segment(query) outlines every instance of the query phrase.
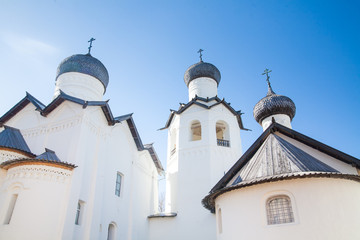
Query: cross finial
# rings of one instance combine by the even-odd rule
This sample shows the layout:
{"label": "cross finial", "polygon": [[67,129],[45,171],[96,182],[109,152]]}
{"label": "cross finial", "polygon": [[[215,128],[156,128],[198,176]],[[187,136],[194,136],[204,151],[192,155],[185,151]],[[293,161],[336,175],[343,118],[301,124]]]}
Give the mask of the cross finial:
{"label": "cross finial", "polygon": [[88,48],[88,53],[89,55],[92,47],[92,42],[96,40],[97,39],[92,38],[88,41],[90,44]]}
{"label": "cross finial", "polygon": [[267,84],[270,84],[269,80],[270,76],[268,74],[273,71],[266,68],[262,74],[263,75],[267,74],[266,75],[267,79],[265,80],[269,83]]}
{"label": "cross finial", "polygon": [[266,80],[268,84],[268,95],[273,94],[275,94],[272,89],[271,86],[269,79],[270,79],[269,73],[273,71],[266,68],[262,74],[262,75],[266,75],[267,79]]}
{"label": "cross finial", "polygon": [[202,59],[202,53],[204,50],[203,49],[199,49],[198,52],[200,55],[200,62],[204,61]]}

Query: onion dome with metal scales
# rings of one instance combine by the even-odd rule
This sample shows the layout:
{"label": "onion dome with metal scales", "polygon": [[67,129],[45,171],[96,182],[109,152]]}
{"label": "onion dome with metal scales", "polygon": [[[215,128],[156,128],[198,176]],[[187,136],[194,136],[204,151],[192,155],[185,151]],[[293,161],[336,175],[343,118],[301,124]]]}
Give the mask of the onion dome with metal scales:
{"label": "onion dome with metal scales", "polygon": [[193,80],[197,78],[204,77],[212,78],[214,80],[219,84],[221,78],[220,71],[212,64],[201,61],[195,64],[194,64],[187,69],[184,76],[184,80],[187,86],[189,86],[189,83]]}
{"label": "onion dome with metal scales", "polygon": [[184,80],[186,85],[189,86],[189,83],[193,80],[197,78],[206,77],[210,78],[216,81],[218,86],[219,82],[220,84],[221,76],[220,71],[213,64],[209,63],[203,62],[202,57],[202,49],[201,49],[197,52],[200,53],[200,61],[197,63],[190,66],[186,71],[184,75]]}
{"label": "onion dome with metal scales", "polygon": [[109,77],[108,72],[104,65],[97,59],[93,57],[92,57],[90,53],[86,54],[79,54],[73,55],[63,60],[58,67],[56,76],[56,80],[61,74],[69,72],[76,72],[86,74],[94,77],[100,81],[103,85],[106,91],[106,88],[109,82]]}
{"label": "onion dome with metal scales", "polygon": [[296,112],[296,108],[294,103],[289,97],[277,94],[273,91],[270,83],[268,74],[272,70],[265,69],[263,75],[265,74],[267,75],[268,91],[267,95],[258,102],[255,106],[253,110],[253,114],[256,121],[261,125],[263,120],[268,117],[272,115],[279,114],[284,114],[290,117],[290,120],[292,120]]}

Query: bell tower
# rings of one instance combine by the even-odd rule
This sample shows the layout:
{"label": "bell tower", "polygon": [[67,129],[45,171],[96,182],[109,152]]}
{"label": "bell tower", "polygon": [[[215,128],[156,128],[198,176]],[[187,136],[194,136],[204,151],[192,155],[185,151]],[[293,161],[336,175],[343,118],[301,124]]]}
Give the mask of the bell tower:
{"label": "bell tower", "polygon": [[167,170],[166,181],[166,212],[176,213],[175,221],[177,228],[172,236],[176,236],[176,239],[216,239],[215,215],[208,212],[201,207],[202,197],[207,194],[209,190],[240,157],[242,153],[241,147],[240,130],[244,129],[241,118],[242,113],[233,109],[224,99],[217,98],[217,90],[221,77],[220,71],[211,63],[203,62],[200,49],[200,61],[187,69],[184,76],[184,80],[189,92],[189,103],[180,104],[179,110],[172,110],[169,118],[164,129],[168,129]]}

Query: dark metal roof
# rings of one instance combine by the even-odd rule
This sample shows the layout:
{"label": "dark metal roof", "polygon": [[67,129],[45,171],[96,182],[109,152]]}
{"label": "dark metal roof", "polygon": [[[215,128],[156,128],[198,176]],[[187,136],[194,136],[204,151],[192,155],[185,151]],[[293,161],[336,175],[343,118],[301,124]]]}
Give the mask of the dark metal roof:
{"label": "dark metal roof", "polygon": [[106,88],[109,82],[109,77],[108,72],[104,65],[97,59],[93,57],[89,54],[77,54],[69,57],[63,60],[58,67],[56,76],[56,80],[61,74],[69,72],[76,72],[85,74],[90,75],[96,78],[104,85],[104,89],[106,90]]}
{"label": "dark metal roof", "polygon": [[21,133],[20,130],[12,127],[6,126],[4,124],[4,129],[0,134],[0,146],[3,147],[19,150],[28,154],[29,154],[33,155]]}
{"label": "dark metal roof", "polygon": [[271,133],[262,144],[254,155],[240,170],[237,175],[239,175],[234,182],[228,184],[237,184],[243,181],[250,181],[259,178],[297,172],[338,172],[338,171],[324,163],[290,143],[275,134]]}
{"label": "dark metal roof", "polygon": [[[111,110],[109,106],[108,101],[87,101],[68,95],[60,90],[60,94],[48,105],[46,107],[42,104],[43,108],[37,109],[44,118],[65,101],[69,101],[81,105],[84,109],[90,106],[96,106],[101,108],[107,121],[109,126],[112,126],[123,121],[126,121],[128,125],[133,138],[138,150],[140,151],[144,150],[148,150],[151,155],[150,149],[145,149],[143,145],[139,134],[137,130],[131,114],[123,115],[124,116],[113,117]],[[0,119],[0,126],[1,126],[10,119],[23,109],[27,104],[34,101],[32,96],[27,93],[27,96],[23,99],[11,109],[4,115]],[[158,162],[160,162],[156,154],[152,156],[155,165],[159,171],[163,171],[162,166],[160,170]]]}
{"label": "dark metal roof", "polygon": [[291,120],[292,120],[295,115],[296,111],[296,107],[293,101],[288,97],[280,95],[275,94],[272,89],[269,85],[267,96],[263,98],[254,106],[253,113],[255,120],[261,125],[263,119],[272,115],[279,114],[285,114],[289,116]]}
{"label": "dark metal roof", "polygon": [[45,152],[37,156],[36,159],[46,160],[58,162],[62,162],[61,161],[57,156],[54,151],[53,151],[49,149],[45,148]]}
{"label": "dark metal roof", "polygon": [[[278,132],[299,142],[350,165],[351,165],[360,169],[360,160],[322,143],[317,141],[298,132],[275,122],[270,125],[252,145],[220,180],[211,190],[209,194],[206,198],[208,198],[210,195],[215,198],[228,188],[227,186],[234,184],[236,185],[254,181],[258,183],[262,183],[264,179],[277,179],[277,175],[273,174],[267,177],[265,173],[262,178],[248,178],[248,181],[244,180],[241,175],[238,174],[244,168],[251,169],[250,165],[246,164],[257,157],[256,154],[260,153],[263,144],[273,133]],[[270,142],[274,142],[281,146],[287,159],[293,163],[298,169],[304,169],[300,172],[282,173],[280,172],[281,179],[285,179],[288,176],[298,176],[299,174],[303,177],[309,176],[305,173],[308,169],[311,173],[314,169],[317,173],[322,172],[333,175],[338,174],[347,176],[348,175],[334,172],[328,172],[331,168],[325,164],[319,164],[317,159],[307,156],[309,155],[301,150],[297,150],[296,147],[284,140],[279,140],[280,138]],[[231,180],[235,178],[236,179],[232,184]],[[289,156],[295,152],[295,156]],[[237,174],[241,178],[236,178]],[[263,156],[266,152],[264,149]],[[270,155],[269,157],[275,158]],[[315,163],[310,162],[315,161]]]}
{"label": "dark metal roof", "polygon": [[107,101],[87,101],[68,95],[60,90],[60,94],[49,104],[46,106],[39,101],[28,93],[26,93],[26,96],[6,113],[0,118],[0,126],[4,125],[8,121],[30,103],[35,105],[37,111],[39,111],[41,115],[45,117],[64,102],[64,101],[68,101],[82,105],[84,109],[89,106],[97,106],[101,107],[109,125],[113,125],[117,122],[114,119]]}
{"label": "dark metal roof", "polygon": [[204,77],[212,78],[213,79],[219,84],[221,77],[220,71],[212,64],[201,61],[195,64],[194,64],[187,69],[184,76],[184,80],[187,86],[189,86],[190,81],[191,81],[197,78]]}
{"label": "dark metal roof", "polygon": [[54,166],[63,167],[61,168],[71,169],[69,170],[76,168],[77,166],[73,164],[65,162],[51,160],[31,158],[26,158],[22,159],[15,159],[6,161],[0,164],[0,168],[2,168],[6,170],[12,167],[14,167],[23,164],[50,164]]}
{"label": "dark metal roof", "polygon": [[317,141],[298,132],[275,122],[270,125],[250,147],[233,166],[222,178],[210,191],[213,192],[222,188],[226,186],[233,178],[245,165],[256,153],[263,143],[268,137],[271,133],[278,132],[296,140],[308,146],[326,154],[341,161],[356,167],[360,169],[360,160],[333,148],[327,145]]}
{"label": "dark metal roof", "polygon": [[133,114],[134,113],[129,113],[131,114],[128,114],[120,116],[114,118],[115,122],[119,122],[127,120],[131,118]]}
{"label": "dark metal roof", "polygon": [[45,105],[31,95],[27,92],[26,91],[26,96],[21,100],[13,107],[0,118],[0,126],[1,126],[7,121],[10,119],[30,103],[32,103],[36,108],[36,110],[41,112],[45,107]]}
{"label": "dark metal roof", "polygon": [[[180,114],[186,110],[190,107],[195,104],[196,105],[206,109],[211,109],[211,108],[220,104],[224,105],[228,110],[236,116],[240,129],[245,130],[250,130],[245,128],[244,129],[243,123],[241,117],[242,113],[243,112],[234,110],[230,105],[230,103],[226,102],[225,99],[220,100],[217,96],[210,98],[204,98],[196,96],[191,100],[191,101],[186,104],[180,104],[180,106],[178,110],[171,110],[170,116],[169,117],[164,127],[158,130],[163,130],[168,128],[170,125],[175,114]],[[217,102],[209,106],[201,102],[203,102],[207,103],[212,101],[216,101]]]}
{"label": "dark metal roof", "polygon": [[164,170],[162,165],[153,146],[153,144],[145,144],[144,147],[147,151],[148,150],[154,163],[155,163],[155,165],[159,174],[163,174]]}

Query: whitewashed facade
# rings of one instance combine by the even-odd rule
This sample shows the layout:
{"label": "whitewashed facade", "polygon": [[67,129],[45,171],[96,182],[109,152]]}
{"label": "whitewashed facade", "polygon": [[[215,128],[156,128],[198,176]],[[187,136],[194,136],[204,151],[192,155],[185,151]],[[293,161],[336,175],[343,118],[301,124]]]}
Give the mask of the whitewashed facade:
{"label": "whitewashed facade", "polygon": [[[164,128],[168,131],[167,168],[165,172],[152,145],[143,144],[131,114],[114,117],[107,102],[102,99],[109,80],[107,70],[100,61],[88,54],[78,54],[65,59],[58,67],[53,101],[45,105],[28,93],[11,109],[0,118],[0,239],[58,240],[79,239],[175,240],[192,239],[222,240],[243,239],[359,239],[360,211],[359,160],[292,130],[291,121],[295,114],[295,106],[290,98],[273,93],[267,73],[269,90],[267,95],[255,105],[254,116],[263,128],[264,132],[246,153],[242,154],[240,130],[245,130],[241,118],[242,113],[232,108],[229,103],[217,96],[221,75],[214,65],[201,61],[189,67],[185,73],[184,80],[188,88],[189,102],[172,111]],[[165,173],[166,178],[165,212],[158,212],[158,176]]]}
{"label": "whitewashed facade", "polygon": [[358,203],[360,199],[360,178],[359,174],[360,164],[359,160],[291,129],[291,121],[295,114],[295,106],[290,98],[275,94],[271,88],[268,75],[269,93],[254,106],[254,117],[263,128],[264,132],[249,149],[215,185],[203,200],[204,206],[216,215],[217,239],[222,240],[245,239],[325,239],[336,240],[340,239],[355,240],[360,238],[360,233],[356,230],[360,223],[360,208]]}
{"label": "whitewashed facade", "polygon": [[[188,86],[189,92],[189,103],[180,105],[179,110],[172,112],[165,127],[168,131],[167,165],[166,180],[166,204],[165,209],[168,214],[167,216],[160,215],[150,218],[150,239],[159,240],[164,239],[216,239],[215,215],[207,211],[201,205],[201,199],[207,194],[209,190],[229,169],[241,155],[241,147],[240,128],[242,130],[241,113],[236,111],[225,101],[217,98],[217,89],[220,79],[214,73],[218,69],[207,63],[201,62],[190,67],[185,74],[185,82]],[[191,73],[195,68],[197,75],[193,78]],[[191,74],[188,83],[186,79],[187,74]]]}
{"label": "whitewashed facade", "polygon": [[[58,162],[47,160],[41,161],[31,160],[35,157],[11,145],[1,146],[1,161],[3,165],[0,176],[0,222],[0,239],[146,239],[148,230],[147,216],[157,211],[158,197],[158,176],[163,170],[151,145],[143,145],[131,115],[113,118],[109,105],[101,99],[106,87],[96,78],[80,71],[62,73],[57,79],[54,100],[46,106],[42,104],[29,94],[0,119],[2,126],[19,129],[32,154],[36,156],[44,152],[46,148],[53,150],[63,163],[70,163],[77,167],[58,165]],[[28,159],[27,162],[16,162],[16,159]],[[8,161],[15,158],[15,162],[12,166]]]}

